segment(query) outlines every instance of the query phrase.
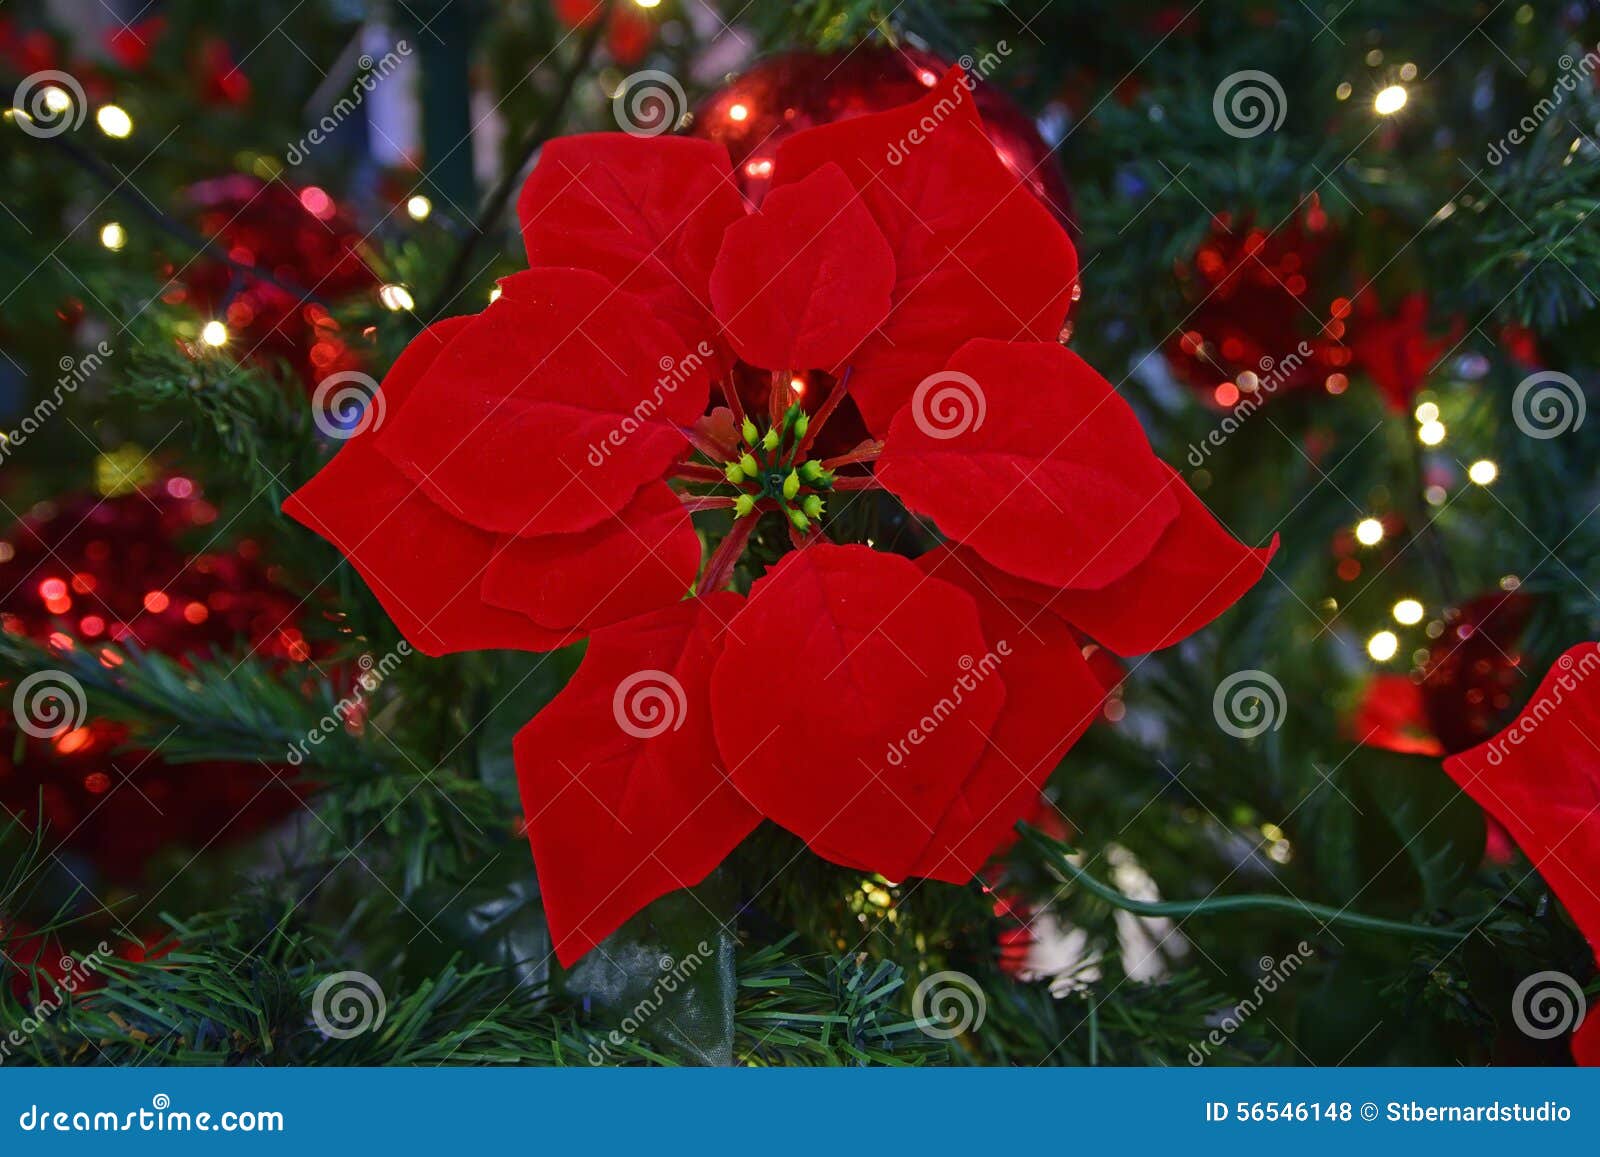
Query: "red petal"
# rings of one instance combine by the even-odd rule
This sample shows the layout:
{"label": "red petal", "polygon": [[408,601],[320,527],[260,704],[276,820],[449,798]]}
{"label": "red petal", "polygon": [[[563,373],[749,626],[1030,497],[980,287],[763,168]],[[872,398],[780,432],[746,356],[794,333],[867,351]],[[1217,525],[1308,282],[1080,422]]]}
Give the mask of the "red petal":
{"label": "red petal", "polygon": [[989,669],[1006,689],[1004,707],[990,730],[982,758],[941,820],[912,873],[962,884],[971,879],[995,850],[1005,842],[1017,821],[1035,812],[1041,787],[1065,754],[1098,715],[1105,693],[1067,623],[1033,606],[997,599],[982,581],[958,565],[943,565],[939,554],[932,553],[917,561],[923,570],[965,588],[976,603],[993,664]]}
{"label": "red petal", "polygon": [[1600,1066],[1600,1014],[1591,1012],[1572,1036],[1570,1046],[1575,1063],[1581,1066],[1592,1067]]}
{"label": "red petal", "polygon": [[549,927],[560,963],[570,965],[645,905],[668,891],[697,884],[756,826],[760,818],[731,785],[720,764],[712,732],[708,683],[725,620],[737,610],[738,596],[726,592],[696,599],[595,632],[580,667],[565,689],[516,735],[515,752],[523,806]]}
{"label": "red petal", "polygon": [[980,339],[961,347],[946,370],[908,402],[895,417],[876,471],[879,479],[912,510],[932,518],[941,529],[1013,575],[1059,587],[1095,588],[1121,577],[1147,556],[1178,511],[1178,499],[1168,490],[1169,472],[1153,453],[1130,406],[1078,356],[1052,343],[1004,343]]}
{"label": "red petal", "polygon": [[694,580],[702,555],[700,540],[678,495],[664,483],[651,483],[619,515],[588,530],[574,534],[503,540],[484,575],[482,592],[486,602],[522,613],[544,628],[567,632],[575,640],[603,626],[682,600]]}
{"label": "red petal", "polygon": [[1444,770],[1486,811],[1500,821],[1565,906],[1593,949],[1600,955],[1600,900],[1594,881],[1600,878],[1600,748],[1593,737],[1600,736],[1600,645],[1588,641],[1569,649],[1553,666],[1518,719],[1487,742],[1443,761]]}
{"label": "red petal", "polygon": [[890,315],[853,357],[852,394],[873,434],[884,437],[893,416],[924,377],[939,370],[964,340],[978,336],[1007,340],[1055,340],[1068,310],[1078,265],[1071,243],[1051,214],[996,156],[959,69],[952,69],[923,100],[896,110],[848,119],[795,134],[777,149],[773,190],[802,179],[825,165],[837,163],[860,193],[893,251],[897,277]]}
{"label": "red petal", "polygon": [[426,654],[495,648],[548,650],[562,641],[523,616],[484,603],[479,594],[480,581],[496,546],[495,536],[458,521],[423,495],[373,444],[378,432],[396,417],[427,370],[447,344],[466,329],[470,319],[454,317],[430,327],[410,343],[385,378],[372,409],[375,425],[351,438],[330,463],[284,502],[284,512],[335,545],[360,573],[406,638]]}
{"label": "red petal", "polygon": [[716,339],[717,328],[710,314],[708,283],[725,227],[744,216],[745,206],[732,179],[727,151],[719,144],[678,136],[647,138],[608,133],[559,137],[547,144],[519,196],[518,211],[530,265],[579,268],[599,273],[614,285],[646,299],[655,315],[669,324],[691,344]]}
{"label": "red petal", "polygon": [[732,225],[726,232],[710,284],[712,300],[736,353],[747,363],[777,371],[838,368],[888,312],[895,279],[893,254],[862,200],[838,166],[829,163],[798,182],[773,190],[759,211]]}
{"label": "red petal", "polygon": [[[861,547],[819,543],[787,555],[752,587],[750,600],[729,627],[729,640],[712,676],[716,739],[735,785],[760,812],[805,839],[820,854],[870,868],[893,879],[904,879],[975,762],[1004,699],[1003,687],[992,678],[963,689],[961,682],[987,649],[972,598],[958,588],[923,575],[906,559]],[[848,703],[848,709],[819,718],[819,690]]]}
{"label": "red petal", "polygon": [[541,269],[505,278],[503,295],[469,323],[427,373],[407,408],[383,427],[378,446],[443,507],[476,526],[504,535],[527,536],[585,530],[619,512],[644,484],[658,479],[688,445],[680,429],[698,419],[708,402],[709,346],[692,352],[634,296],[611,289],[598,275],[571,270]]}

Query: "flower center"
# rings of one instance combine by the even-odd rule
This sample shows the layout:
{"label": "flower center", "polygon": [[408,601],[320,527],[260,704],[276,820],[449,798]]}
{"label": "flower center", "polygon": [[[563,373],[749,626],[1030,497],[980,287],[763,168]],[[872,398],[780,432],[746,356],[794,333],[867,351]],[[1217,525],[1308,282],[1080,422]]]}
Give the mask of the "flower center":
{"label": "flower center", "polygon": [[806,457],[810,418],[797,402],[763,433],[748,415],[743,418],[738,456],[724,467],[725,479],[740,490],[733,507],[736,519],[749,516],[763,500],[782,513],[795,529],[804,533],[825,512],[824,494],[831,490],[835,475],[816,460]]}

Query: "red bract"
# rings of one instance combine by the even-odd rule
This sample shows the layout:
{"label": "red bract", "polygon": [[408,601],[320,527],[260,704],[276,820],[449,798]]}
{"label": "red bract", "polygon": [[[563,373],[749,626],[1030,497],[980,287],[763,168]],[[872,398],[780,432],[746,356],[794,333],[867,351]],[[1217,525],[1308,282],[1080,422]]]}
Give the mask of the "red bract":
{"label": "red bract", "polygon": [[[592,635],[577,676],[516,739],[521,792],[553,937],[562,961],[574,961],[652,898],[699,880],[764,817],[800,835],[816,853],[864,872],[968,881],[1034,801],[1045,778],[1097,713],[1105,692],[1080,652],[1080,631],[1127,655],[1174,643],[1214,618],[1259,578],[1271,553],[1237,543],[1151,450],[1128,404],[1080,359],[1056,345],[1077,272],[1072,247],[1054,218],[1006,169],[983,134],[966,80],[954,71],[919,104],[795,134],[778,147],[771,191],[756,212],[743,203],[720,145],[677,138],[572,137],[548,146],[518,200],[532,270],[509,278],[484,314],[434,325],[395,364],[355,438],[286,508],[349,555],[412,642],[431,653],[496,646],[544,649]],[[921,517],[898,549],[939,544],[917,560],[844,542],[840,510],[890,494]],[[704,562],[690,511],[720,540]],[[756,574],[745,597],[726,589],[738,574]]]}

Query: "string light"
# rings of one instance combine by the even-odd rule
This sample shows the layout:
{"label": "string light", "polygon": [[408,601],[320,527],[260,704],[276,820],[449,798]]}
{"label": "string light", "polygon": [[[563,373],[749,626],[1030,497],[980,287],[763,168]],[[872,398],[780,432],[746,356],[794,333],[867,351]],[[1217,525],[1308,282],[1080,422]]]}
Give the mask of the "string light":
{"label": "string light", "polygon": [[379,288],[378,294],[380,302],[388,309],[396,312],[413,310],[415,305],[414,299],[408,289],[400,284],[388,283]]}
{"label": "string light", "polygon": [[106,248],[113,251],[120,251],[126,244],[126,233],[124,227],[117,222],[108,222],[100,230],[99,237],[101,244]]}
{"label": "string light", "polygon": [[1400,111],[1408,101],[1408,93],[1404,86],[1395,84],[1380,90],[1374,99],[1374,109],[1379,115],[1386,116],[1392,115]]}
{"label": "string light", "polygon": [[60,115],[70,110],[72,106],[72,99],[66,91],[58,86],[51,85],[45,88],[42,95],[45,107],[52,114]]}
{"label": "string light", "polygon": [[1418,423],[1425,424],[1438,420],[1440,411],[1438,406],[1431,401],[1419,404],[1414,411],[1415,418]]}
{"label": "string light", "polygon": [[1399,643],[1396,635],[1392,631],[1384,630],[1375,634],[1368,640],[1367,649],[1370,656],[1376,661],[1384,662],[1394,657],[1398,650]]}
{"label": "string light", "polygon": [[1384,536],[1384,529],[1382,523],[1378,519],[1369,517],[1361,520],[1357,525],[1354,532],[1357,540],[1361,545],[1372,546],[1381,542]]}
{"label": "string light", "polygon": [[661,0],[634,0],[635,4],[642,9],[654,9],[660,5]]}
{"label": "string light", "polygon": [[220,320],[210,320],[203,326],[200,336],[203,343],[214,348],[219,348],[225,345],[229,339],[229,333],[226,326]]}
{"label": "string light", "polygon": [[1424,608],[1418,600],[1410,598],[1399,600],[1393,607],[1393,615],[1396,621],[1403,625],[1414,625],[1420,622],[1424,614]]}
{"label": "string light", "polygon": [[502,295],[503,291],[501,286],[497,284],[489,290],[488,299],[490,303],[497,301]]}
{"label": "string light", "polygon": [[129,114],[119,106],[112,104],[102,106],[97,112],[96,120],[99,127],[107,136],[117,139],[122,139],[130,136],[134,125]]}
{"label": "string light", "polygon": [[1487,486],[1494,482],[1498,475],[1498,467],[1492,460],[1481,459],[1469,465],[1468,476],[1472,482],[1481,486]]}
{"label": "string light", "polygon": [[414,194],[406,201],[406,209],[411,218],[417,221],[423,221],[431,214],[432,206],[430,199],[423,194]]}
{"label": "string light", "polygon": [[728,114],[729,118],[736,122],[743,122],[749,117],[749,107],[742,103],[736,103],[729,107]]}
{"label": "string light", "polygon": [[1434,420],[1422,423],[1418,431],[1418,438],[1425,446],[1436,446],[1443,442],[1446,436],[1446,428],[1442,422]]}

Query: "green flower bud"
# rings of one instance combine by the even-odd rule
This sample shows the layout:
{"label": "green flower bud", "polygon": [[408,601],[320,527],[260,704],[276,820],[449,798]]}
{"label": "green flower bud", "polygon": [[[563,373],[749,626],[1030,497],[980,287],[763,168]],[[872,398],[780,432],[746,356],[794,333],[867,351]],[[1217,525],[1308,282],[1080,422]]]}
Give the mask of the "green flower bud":
{"label": "green flower bud", "polygon": [[823,500],[819,495],[811,494],[804,499],[801,506],[802,511],[810,518],[814,520],[820,518],[824,508]]}
{"label": "green flower bud", "polygon": [[785,500],[792,500],[798,493],[800,486],[800,480],[796,471],[791,470],[783,481],[782,488],[782,495]]}
{"label": "green flower bud", "polygon": [[733,509],[735,518],[741,518],[750,514],[753,510],[756,499],[750,494],[741,494],[736,498]]}
{"label": "green flower bud", "polygon": [[741,464],[736,462],[727,464],[724,470],[724,474],[728,481],[736,485],[742,483],[747,477],[745,471],[742,469]]}
{"label": "green flower bud", "polygon": [[809,526],[809,521],[806,515],[800,511],[788,511],[789,518],[793,526],[798,530],[803,532],[807,530]]}
{"label": "green flower bud", "polygon": [[799,466],[799,473],[803,481],[809,484],[815,484],[822,478],[824,471],[819,461],[814,459],[808,459]]}
{"label": "green flower bud", "polygon": [[753,478],[759,474],[760,470],[759,466],[752,454],[746,452],[739,460],[737,464],[747,477]]}
{"label": "green flower bud", "polygon": [[753,422],[749,417],[745,417],[743,421],[741,432],[744,440],[748,445],[754,445],[759,437],[759,432]]}
{"label": "green flower bud", "polygon": [[762,439],[761,446],[764,450],[770,453],[778,448],[781,442],[781,436],[776,427],[768,430]]}
{"label": "green flower bud", "polygon": [[795,420],[793,428],[796,439],[804,439],[809,427],[809,415],[802,411]]}

